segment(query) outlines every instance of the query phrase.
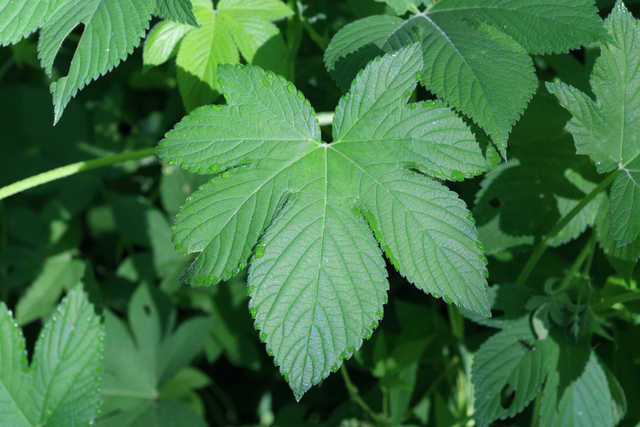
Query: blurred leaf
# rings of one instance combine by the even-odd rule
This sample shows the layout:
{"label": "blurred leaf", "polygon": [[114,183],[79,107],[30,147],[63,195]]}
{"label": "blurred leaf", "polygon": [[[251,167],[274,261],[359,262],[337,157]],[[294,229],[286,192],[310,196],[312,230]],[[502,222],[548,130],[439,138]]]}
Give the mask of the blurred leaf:
{"label": "blurred leaf", "polygon": [[173,332],[176,313],[169,301],[160,291],[141,285],[132,296],[129,309],[129,320],[132,334],[128,330],[126,324],[109,311],[105,311],[106,334],[104,376],[102,396],[104,400],[103,416],[96,425],[105,426],[142,426],[151,419],[160,426],[193,426],[204,425],[202,420],[190,409],[176,402],[158,399],[160,388],[174,377],[182,368],[186,367],[201,349],[210,325],[210,319],[202,317],[193,318],[183,323]]}
{"label": "blurred leaf", "polygon": [[78,283],[83,276],[85,268],[84,261],[73,259],[72,252],[64,252],[57,255],[47,258],[39,275],[22,295],[17,304],[16,311],[16,319],[18,323],[22,325],[30,322],[49,313],[64,290],[70,290]]}
{"label": "blurred leaf", "polygon": [[157,0],[154,14],[163,19],[174,21],[179,23],[186,24],[193,26],[197,26],[197,22],[193,12],[193,7],[190,0]]}

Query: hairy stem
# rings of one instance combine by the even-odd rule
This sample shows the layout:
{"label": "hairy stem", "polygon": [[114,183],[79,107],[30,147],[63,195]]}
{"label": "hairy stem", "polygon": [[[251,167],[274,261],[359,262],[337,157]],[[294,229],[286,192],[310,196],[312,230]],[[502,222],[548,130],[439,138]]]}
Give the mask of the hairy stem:
{"label": "hairy stem", "polygon": [[592,200],[601,192],[608,187],[622,170],[616,170],[608,175],[594,190],[587,195],[564,217],[545,235],[544,235],[525,265],[522,271],[516,280],[517,283],[525,284],[539,260],[548,247],[549,241],[553,238]]}
{"label": "hairy stem", "polygon": [[351,398],[377,423],[381,422],[380,421],[379,416],[374,412],[360,396],[358,388],[354,385],[349,376],[346,368],[343,363],[340,370],[346,386],[348,392]]}
{"label": "hairy stem", "polygon": [[67,177],[85,171],[97,168],[111,165],[131,160],[135,160],[155,155],[153,148],[124,153],[72,164],[58,168],[27,178],[4,187],[0,188],[0,200],[34,187],[62,178]]}

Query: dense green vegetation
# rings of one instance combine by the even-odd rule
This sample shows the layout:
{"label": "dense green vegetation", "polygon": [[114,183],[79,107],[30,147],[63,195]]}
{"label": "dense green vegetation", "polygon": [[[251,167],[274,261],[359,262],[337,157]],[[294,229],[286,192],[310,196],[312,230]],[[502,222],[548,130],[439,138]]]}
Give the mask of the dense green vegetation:
{"label": "dense green vegetation", "polygon": [[422,426],[527,425],[640,426],[640,269],[640,13],[639,0],[364,0],[334,1],[228,0],[0,0],[0,355],[0,426]]}

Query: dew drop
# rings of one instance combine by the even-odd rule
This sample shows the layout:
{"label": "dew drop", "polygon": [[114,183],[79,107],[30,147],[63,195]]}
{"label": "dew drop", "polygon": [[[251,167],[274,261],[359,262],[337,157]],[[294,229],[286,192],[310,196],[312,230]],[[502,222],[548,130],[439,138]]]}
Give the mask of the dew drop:
{"label": "dew drop", "polygon": [[[476,244],[477,248],[481,251],[484,251],[485,250],[485,246],[481,243],[480,242],[476,242]],[[475,221],[474,222],[475,224]]]}
{"label": "dew drop", "polygon": [[303,93],[300,90],[299,92],[298,90],[297,95],[299,99],[303,99],[304,97]]}
{"label": "dew drop", "polygon": [[348,357],[347,353],[343,351],[343,353],[342,351],[339,357],[339,361],[340,359],[341,361],[347,359]]}
{"label": "dew drop", "polygon": [[484,270],[483,273],[484,278],[487,279],[489,278],[489,272],[488,270]]}
{"label": "dew drop", "polygon": [[336,372],[337,372],[339,368],[339,364],[337,363],[336,362],[333,366],[332,364],[331,371],[335,373]]}
{"label": "dew drop", "polygon": [[260,335],[260,339],[263,343],[264,342],[267,340],[267,334],[264,332],[263,331]]}
{"label": "dew drop", "polygon": [[253,319],[255,319],[255,318],[257,314],[257,308],[255,307],[251,307],[250,309],[250,313]]}
{"label": "dew drop", "polygon": [[349,347],[347,348],[349,349],[347,349],[350,354],[354,353],[356,351],[355,347],[351,346]]}
{"label": "dew drop", "polygon": [[487,260],[486,256],[482,255],[480,255],[480,258],[486,265],[488,261]]}
{"label": "dew drop", "polygon": [[274,356],[274,354],[273,350],[269,348],[267,351],[268,355],[272,357]]}
{"label": "dew drop", "polygon": [[361,69],[360,71],[359,69],[358,76],[362,76],[364,72],[365,71]]}
{"label": "dew drop", "polygon": [[450,304],[454,301],[453,300],[450,296],[446,295],[445,296],[444,294],[443,299],[447,304]]}
{"label": "dew drop", "polygon": [[254,329],[257,330],[261,329],[261,324],[260,326],[259,322],[254,322]]}
{"label": "dew drop", "polygon": [[294,85],[293,83],[289,83],[287,86],[288,91],[293,94],[294,92]]}
{"label": "dew drop", "polygon": [[421,71],[417,71],[415,75],[417,81],[419,81],[421,77],[422,73]]}
{"label": "dew drop", "polygon": [[367,330],[367,332],[366,332],[364,337],[367,341],[368,340],[372,337],[372,332],[371,330]]}
{"label": "dew drop", "polygon": [[383,317],[383,313],[382,310],[378,309],[375,314],[377,314],[375,315],[379,318],[382,318]]}
{"label": "dew drop", "polygon": [[285,80],[285,78],[283,76],[279,75],[278,78],[280,82],[284,82]]}
{"label": "dew drop", "polygon": [[266,246],[263,244],[256,246],[255,254],[255,258],[257,259],[262,258],[265,254],[266,250]]}
{"label": "dew drop", "polygon": [[283,376],[286,382],[289,382],[289,375],[288,373],[284,373],[284,375]]}
{"label": "dew drop", "polygon": [[251,296],[254,292],[255,290],[255,286],[249,286],[247,289],[247,296]]}
{"label": "dew drop", "polygon": [[450,179],[454,181],[461,181],[465,179],[465,175],[464,173],[460,171],[454,170],[451,174]]}
{"label": "dew drop", "polygon": [[245,268],[246,267],[246,263],[245,262],[241,262],[240,264],[239,262],[238,268],[241,270]]}
{"label": "dew drop", "polygon": [[406,92],[404,95],[405,98],[409,98],[411,96],[411,92]]}
{"label": "dew drop", "polygon": [[240,70],[241,68],[242,70],[242,65],[238,63],[237,65],[236,63],[236,69]]}
{"label": "dew drop", "polygon": [[267,78],[270,79],[274,79],[274,74],[272,72],[268,72],[267,74]]}
{"label": "dew drop", "polygon": [[304,100],[304,105],[309,106],[310,104],[309,100],[307,99]]}
{"label": "dew drop", "polygon": [[220,78],[218,79],[217,80],[218,84],[220,88],[225,88],[226,86],[226,85],[225,81],[221,78]]}

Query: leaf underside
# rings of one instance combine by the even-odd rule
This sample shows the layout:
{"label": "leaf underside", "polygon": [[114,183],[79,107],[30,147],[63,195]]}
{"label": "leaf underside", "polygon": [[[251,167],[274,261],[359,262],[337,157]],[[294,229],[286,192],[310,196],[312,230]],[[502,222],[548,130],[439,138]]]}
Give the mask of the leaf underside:
{"label": "leaf underside", "polygon": [[388,284],[383,253],[405,277],[422,290],[488,316],[485,273],[487,265],[469,212],[455,194],[433,178],[459,180],[483,173],[499,160],[497,153],[489,147],[485,156],[462,119],[440,102],[407,104],[408,95],[415,87],[422,64],[419,46],[415,45],[374,61],[356,78],[348,95],[340,101],[334,118],[334,143],[323,143],[314,110],[289,81],[257,67],[222,65],[218,71],[228,105],[201,107],[184,119],[158,146],[157,153],[167,162],[198,173],[218,173],[217,177],[192,195],[177,218],[173,239],[177,249],[186,253],[201,252],[184,274],[189,283],[210,284],[232,277],[251,260],[249,275],[250,309],[261,336],[298,398],[339,366],[375,328],[382,315]]}
{"label": "leaf underside", "polygon": [[[524,110],[535,90],[537,81],[529,54],[558,53],[597,41],[606,35],[592,1],[578,5],[572,0],[562,0],[551,5],[538,0],[442,0],[424,12],[417,13],[406,20],[388,16],[373,16],[356,21],[344,27],[332,40],[325,54],[325,63],[330,74],[342,88],[346,89],[356,72],[375,56],[417,42],[421,43],[424,56],[424,65],[421,83],[435,94],[472,119],[489,134],[502,155],[506,155],[507,138],[511,129]],[[409,9],[408,5],[395,10]]]}

